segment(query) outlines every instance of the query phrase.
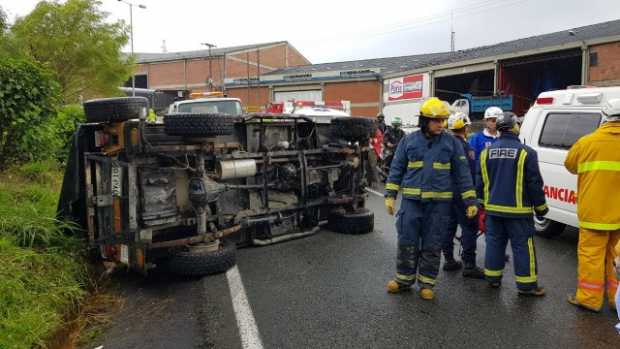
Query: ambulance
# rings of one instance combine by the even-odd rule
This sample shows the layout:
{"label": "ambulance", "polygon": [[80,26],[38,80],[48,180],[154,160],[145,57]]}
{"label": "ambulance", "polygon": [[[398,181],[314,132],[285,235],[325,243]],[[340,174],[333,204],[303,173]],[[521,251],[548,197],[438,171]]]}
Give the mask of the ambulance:
{"label": "ambulance", "polygon": [[564,163],[569,149],[579,138],[593,132],[599,127],[603,120],[601,109],[603,104],[609,99],[620,98],[620,87],[613,87],[595,88],[576,86],[564,90],[550,91],[541,93],[525,116],[521,127],[520,138],[522,142],[537,151],[539,165],[544,182],[544,190],[550,212],[542,219],[535,218],[535,223],[537,234],[546,237],[551,237],[561,234],[567,226],[578,227],[577,208],[577,177],[566,170]]}

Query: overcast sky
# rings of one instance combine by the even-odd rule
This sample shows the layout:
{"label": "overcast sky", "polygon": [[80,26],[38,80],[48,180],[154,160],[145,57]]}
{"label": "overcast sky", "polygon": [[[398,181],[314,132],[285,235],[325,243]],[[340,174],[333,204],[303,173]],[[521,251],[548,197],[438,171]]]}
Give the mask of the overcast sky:
{"label": "overcast sky", "polygon": [[[133,3],[146,5],[147,9],[134,8],[135,52],[162,52],[163,39],[168,52],[202,49],[201,43],[208,42],[221,47],[275,41],[287,40],[312,62],[316,63],[395,56],[450,50],[450,29],[452,17],[456,34],[456,49],[463,49],[612,20],[620,19],[620,0],[426,0],[390,1],[340,1],[334,0],[286,1],[263,0],[259,1],[137,0]],[[36,5],[37,0],[0,0],[0,5],[8,14],[11,21],[17,16],[27,15]],[[109,20],[129,20],[129,9],[127,5],[116,0],[102,0],[102,8],[109,13]]]}

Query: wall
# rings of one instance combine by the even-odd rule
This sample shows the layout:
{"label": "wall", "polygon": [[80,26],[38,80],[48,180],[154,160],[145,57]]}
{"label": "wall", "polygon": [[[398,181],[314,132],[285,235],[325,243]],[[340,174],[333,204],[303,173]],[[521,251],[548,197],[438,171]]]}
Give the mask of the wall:
{"label": "wall", "polygon": [[380,82],[373,79],[372,81],[339,82],[325,83],[323,90],[323,94],[325,101],[335,101],[346,100],[351,101],[351,109],[352,115],[357,116],[375,117],[379,113],[380,99]]}
{"label": "wall", "polygon": [[620,85],[620,42],[597,45],[590,47],[590,53],[596,53],[598,62],[596,66],[592,66],[592,61],[589,68],[589,84],[601,86]]}
{"label": "wall", "polygon": [[270,91],[268,87],[251,87],[249,90],[249,101],[248,98],[248,89],[242,87],[236,88],[228,88],[226,92],[228,97],[236,98],[240,98],[243,106],[261,107],[265,106],[269,103],[270,99]]}

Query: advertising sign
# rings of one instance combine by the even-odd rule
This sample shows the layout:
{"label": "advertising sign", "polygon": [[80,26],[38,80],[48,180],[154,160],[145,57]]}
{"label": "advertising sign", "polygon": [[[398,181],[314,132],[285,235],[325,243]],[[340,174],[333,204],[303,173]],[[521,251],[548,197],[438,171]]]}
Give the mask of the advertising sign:
{"label": "advertising sign", "polygon": [[390,79],[388,83],[388,100],[391,101],[404,100],[422,98],[423,96],[423,74],[418,74],[394,79]]}

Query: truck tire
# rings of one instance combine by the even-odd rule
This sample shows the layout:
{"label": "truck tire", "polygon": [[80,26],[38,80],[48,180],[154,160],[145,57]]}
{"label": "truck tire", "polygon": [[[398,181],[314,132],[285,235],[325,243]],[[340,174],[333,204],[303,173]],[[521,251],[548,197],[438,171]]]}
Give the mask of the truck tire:
{"label": "truck tire", "polygon": [[566,225],[561,223],[550,220],[545,218],[541,219],[534,217],[535,228],[537,235],[546,238],[551,238],[560,235],[565,229]]}
{"label": "truck tire", "polygon": [[148,105],[148,99],[144,97],[120,97],[118,98],[111,98],[95,99],[84,102],[83,106],[87,122],[113,122],[122,122],[131,119],[139,118],[143,115],[146,117]]}
{"label": "truck tire", "polygon": [[374,130],[374,121],[370,119],[361,117],[339,117],[332,119],[331,123],[334,136],[340,139],[352,142],[369,140]]}
{"label": "truck tire", "polygon": [[166,133],[170,135],[187,136],[214,136],[229,135],[233,133],[234,129],[234,124],[237,119],[233,116],[221,114],[193,113],[186,113],[182,114],[169,114],[164,117],[164,128]]}
{"label": "truck tire", "polygon": [[352,213],[332,213],[328,219],[328,229],[338,233],[355,235],[371,233],[374,229],[374,213],[369,210],[364,208]]}
{"label": "truck tire", "polygon": [[165,269],[169,272],[180,275],[193,276],[199,276],[216,274],[225,272],[236,264],[236,246],[234,243],[226,242],[221,244],[220,250],[211,252],[207,251],[193,250],[178,252],[173,255],[165,264]]}

